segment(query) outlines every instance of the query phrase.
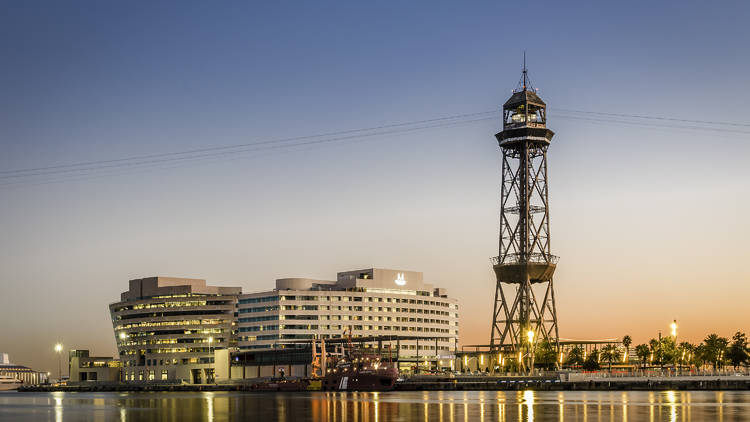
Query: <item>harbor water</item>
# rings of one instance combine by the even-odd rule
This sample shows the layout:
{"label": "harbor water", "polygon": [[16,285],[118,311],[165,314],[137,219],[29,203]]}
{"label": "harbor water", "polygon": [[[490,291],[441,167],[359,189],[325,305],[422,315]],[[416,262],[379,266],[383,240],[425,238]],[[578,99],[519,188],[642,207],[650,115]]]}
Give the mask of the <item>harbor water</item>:
{"label": "harbor water", "polygon": [[324,422],[435,421],[439,422],[480,421],[750,421],[750,391],[528,391],[452,391],[365,393],[332,393],[320,392],[298,393],[198,392],[154,392],[150,393],[112,392],[91,393],[59,392],[44,393],[0,392],[0,421],[51,421],[58,422],[97,421],[313,421]]}

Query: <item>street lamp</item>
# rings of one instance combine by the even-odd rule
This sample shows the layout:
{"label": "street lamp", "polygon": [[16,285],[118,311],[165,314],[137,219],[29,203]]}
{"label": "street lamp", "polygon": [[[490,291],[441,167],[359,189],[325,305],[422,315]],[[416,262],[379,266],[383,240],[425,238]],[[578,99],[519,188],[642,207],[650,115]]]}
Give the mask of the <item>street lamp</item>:
{"label": "street lamp", "polygon": [[534,337],[535,334],[533,330],[530,330],[526,332],[528,340],[529,346],[528,344],[530,359],[530,373],[533,373],[534,369],[534,352],[532,349],[533,345]]}
{"label": "street lamp", "polygon": [[56,343],[54,347],[55,352],[58,354],[58,360],[59,372],[58,383],[61,382],[62,377],[61,372],[62,374],[61,363],[61,353],[63,349],[63,345],[59,343]]}
{"label": "street lamp", "polygon": [[[119,332],[120,346],[121,347],[125,346],[125,340],[129,337],[128,334],[123,331]],[[120,369],[121,377],[122,381],[127,381],[127,377],[126,372],[123,368]],[[123,362],[123,366],[127,363],[128,362]]]}

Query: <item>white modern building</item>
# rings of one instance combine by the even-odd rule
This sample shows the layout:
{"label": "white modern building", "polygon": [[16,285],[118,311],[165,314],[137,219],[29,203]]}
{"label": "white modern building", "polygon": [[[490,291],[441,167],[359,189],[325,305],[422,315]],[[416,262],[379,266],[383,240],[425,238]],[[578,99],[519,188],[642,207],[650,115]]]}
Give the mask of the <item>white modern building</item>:
{"label": "white modern building", "polygon": [[399,355],[450,359],[456,350],[459,336],[459,316],[457,300],[449,297],[444,289],[425,283],[421,272],[372,268],[362,270],[339,272],[335,281],[294,278],[277,279],[275,290],[240,295],[238,303],[238,346],[240,350],[257,350],[286,348],[295,343],[316,338],[339,338],[350,333],[352,337],[381,336],[408,337],[413,339],[398,341]]}
{"label": "white modern building", "polygon": [[241,287],[228,287],[208,286],[205,280],[167,277],[150,277],[141,279],[130,280],[128,291],[122,293],[120,301],[109,305],[115,337],[122,366],[122,381],[185,381],[191,383],[213,382],[215,365],[214,358],[216,351],[235,347],[234,327],[237,298],[241,291]]}

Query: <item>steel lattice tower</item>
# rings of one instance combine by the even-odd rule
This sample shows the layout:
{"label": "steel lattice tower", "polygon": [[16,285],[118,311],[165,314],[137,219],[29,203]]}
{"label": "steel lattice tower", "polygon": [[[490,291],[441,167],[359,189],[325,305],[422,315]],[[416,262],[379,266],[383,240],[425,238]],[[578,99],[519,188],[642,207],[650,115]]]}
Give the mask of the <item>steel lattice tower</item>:
{"label": "steel lattice tower", "polygon": [[523,75],[519,86],[503,106],[503,130],[495,135],[502,152],[502,174],[499,255],[491,260],[497,279],[490,345],[491,350],[517,354],[534,350],[540,340],[550,341],[555,349],[559,350],[557,320],[553,284],[553,276],[558,258],[551,254],[548,194],[547,150],[554,133],[546,127],[546,105],[529,85],[527,70],[524,63]]}

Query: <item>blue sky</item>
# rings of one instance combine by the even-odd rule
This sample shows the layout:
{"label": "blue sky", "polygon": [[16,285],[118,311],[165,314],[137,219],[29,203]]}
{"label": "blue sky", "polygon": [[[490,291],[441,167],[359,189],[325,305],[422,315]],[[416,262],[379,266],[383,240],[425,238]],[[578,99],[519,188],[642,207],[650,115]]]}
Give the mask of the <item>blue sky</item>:
{"label": "blue sky", "polygon": [[[524,49],[534,85],[550,107],[550,127],[557,133],[550,151],[553,251],[562,257],[556,280],[562,337],[615,337],[628,332],[641,342],[677,317],[693,341],[712,329],[727,335],[750,324],[737,297],[747,296],[748,272],[735,264],[746,260],[749,127],[733,126],[730,132],[575,119],[568,109],[748,124],[750,8],[746,2],[518,2],[234,2],[15,2],[0,4],[0,172],[225,145],[367,127],[498,109],[518,82]],[[252,291],[269,288],[277,276],[333,277],[336,271],[376,266],[424,271],[427,280],[450,289],[462,302],[462,342],[481,343],[488,337],[493,276],[487,258],[496,252],[499,173],[499,151],[492,135],[500,129],[500,118],[450,127],[258,154],[241,154],[183,165],[161,165],[146,171],[99,171],[75,181],[59,175],[3,181],[20,183],[0,186],[0,281],[6,294],[0,296],[0,320],[28,314],[29,318],[0,328],[4,350],[38,367],[49,366],[52,342],[113,354],[114,346],[106,305],[117,298],[130,278],[154,275],[198,277]],[[605,325],[599,316],[603,311],[612,316]]]}

